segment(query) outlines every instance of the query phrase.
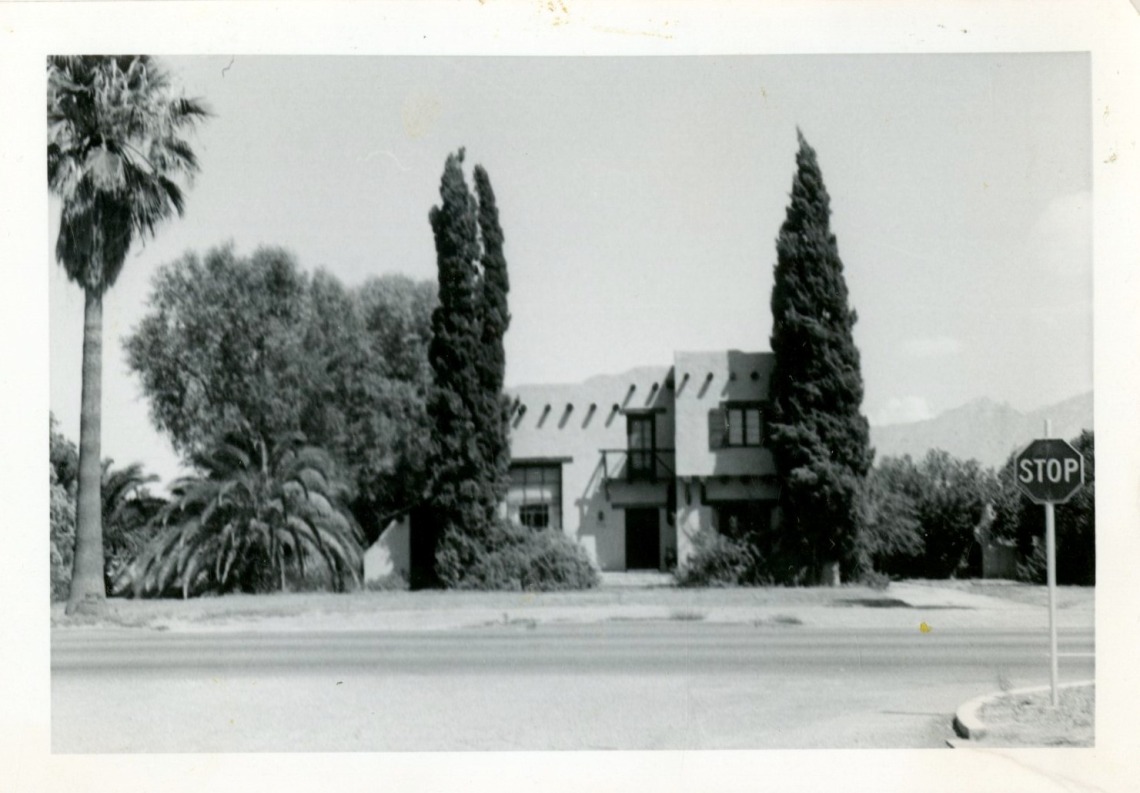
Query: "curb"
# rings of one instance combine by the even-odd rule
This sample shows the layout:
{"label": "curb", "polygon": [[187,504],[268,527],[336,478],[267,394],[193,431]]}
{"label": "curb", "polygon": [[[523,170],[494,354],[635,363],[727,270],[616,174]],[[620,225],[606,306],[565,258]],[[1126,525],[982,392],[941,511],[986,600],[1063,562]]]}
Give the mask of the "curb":
{"label": "curb", "polygon": [[[957,710],[953,722],[953,727],[957,735],[966,740],[977,740],[985,737],[989,730],[988,726],[979,718],[983,706],[1005,697],[1049,691],[1052,687],[1045,685],[1017,689],[980,696],[963,703]],[[1063,689],[1094,685],[1094,679],[1059,684],[1058,689]],[[951,739],[946,742],[952,748],[964,748],[964,742]]]}

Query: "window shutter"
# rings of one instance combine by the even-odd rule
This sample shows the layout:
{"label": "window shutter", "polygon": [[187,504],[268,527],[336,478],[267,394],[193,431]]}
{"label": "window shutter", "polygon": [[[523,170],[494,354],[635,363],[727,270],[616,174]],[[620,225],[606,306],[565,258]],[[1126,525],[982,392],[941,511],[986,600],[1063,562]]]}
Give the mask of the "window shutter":
{"label": "window shutter", "polygon": [[709,432],[709,446],[710,450],[722,449],[725,445],[727,433],[727,424],[725,408],[721,407],[710,409],[708,416]]}

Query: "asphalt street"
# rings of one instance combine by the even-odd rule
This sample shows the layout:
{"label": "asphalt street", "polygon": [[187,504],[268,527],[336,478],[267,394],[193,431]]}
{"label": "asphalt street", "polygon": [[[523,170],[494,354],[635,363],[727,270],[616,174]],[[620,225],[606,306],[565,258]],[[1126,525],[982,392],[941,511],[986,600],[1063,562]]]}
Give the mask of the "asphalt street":
{"label": "asphalt street", "polygon": [[[52,750],[63,752],[534,750],[551,749],[907,748],[944,746],[954,708],[974,696],[1048,681],[1048,639],[1042,631],[845,629],[675,621],[661,622],[617,621],[582,625],[512,625],[438,632],[167,632],[132,630],[71,630],[54,632],[52,644]],[[1062,681],[1094,676],[1092,630],[1066,630],[1060,635]]]}

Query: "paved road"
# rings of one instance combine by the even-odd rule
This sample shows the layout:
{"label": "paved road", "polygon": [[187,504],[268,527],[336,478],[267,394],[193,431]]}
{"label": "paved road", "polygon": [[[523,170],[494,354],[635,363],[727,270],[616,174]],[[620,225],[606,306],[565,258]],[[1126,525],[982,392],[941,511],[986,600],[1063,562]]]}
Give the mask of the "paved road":
{"label": "paved road", "polygon": [[[1003,685],[1022,686],[1048,682],[1047,638],[1041,632],[842,630],[675,622],[515,627],[425,633],[307,632],[222,634],[76,630],[56,631],[52,645],[53,750],[58,752],[545,749],[888,748],[938,747],[951,735],[949,721],[958,703]],[[1092,631],[1067,631],[1061,638],[1063,680],[1094,676]]]}

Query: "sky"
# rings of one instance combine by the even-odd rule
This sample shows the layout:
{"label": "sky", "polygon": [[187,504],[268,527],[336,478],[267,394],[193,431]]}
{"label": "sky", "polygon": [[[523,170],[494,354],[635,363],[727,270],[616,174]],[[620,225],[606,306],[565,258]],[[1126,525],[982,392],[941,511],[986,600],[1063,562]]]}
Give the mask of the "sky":
{"label": "sky", "polygon": [[[797,125],[815,149],[831,199],[832,221],[853,305],[865,387],[864,411],[874,424],[919,420],[984,396],[1028,411],[1092,389],[1092,158],[1089,55],[1051,54],[527,58],[289,56],[163,58],[187,95],[203,97],[216,115],[191,136],[202,169],[187,193],[185,216],[160,226],[156,237],[132,249],[120,280],[104,301],[103,453],[122,465],[136,460],[168,481],[179,469],[167,440],[153,429],[139,382],[126,366],[121,343],[145,314],[154,271],[184,254],[231,242],[244,255],[265,244],[288,248],[306,269],[325,268],[350,286],[386,272],[435,279],[435,252],[428,218],[447,153],[466,146],[468,175],[476,162],[487,168],[497,196],[511,281],[507,383],[570,382],[638,366],[670,363],[674,350],[768,349],[775,242],[792,187]],[[50,406],[65,434],[77,440],[83,297],[49,260]],[[59,207],[49,206],[48,232],[54,247]]]}

